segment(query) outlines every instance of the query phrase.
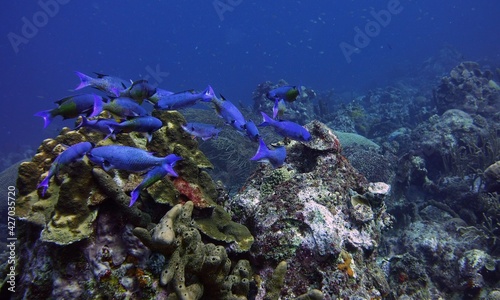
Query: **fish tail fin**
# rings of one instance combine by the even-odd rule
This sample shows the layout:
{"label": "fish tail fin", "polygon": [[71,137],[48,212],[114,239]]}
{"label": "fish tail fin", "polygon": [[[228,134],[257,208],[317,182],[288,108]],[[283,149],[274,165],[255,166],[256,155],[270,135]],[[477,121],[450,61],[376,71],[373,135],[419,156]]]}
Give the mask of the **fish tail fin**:
{"label": "fish tail fin", "polygon": [[263,122],[258,126],[266,126],[271,125],[274,121],[275,123],[274,119],[273,119],[265,113],[263,112],[261,112],[262,118],[263,116]]}
{"label": "fish tail fin", "polygon": [[110,137],[113,139],[111,140],[115,140],[116,138],[116,136],[114,132],[112,130],[110,133],[105,136],[103,140],[105,140],[109,138]]}
{"label": "fish tail fin", "polygon": [[132,207],[137,200],[139,198],[140,194],[142,188],[141,185],[138,185],[131,193],[131,197],[129,207]]}
{"label": "fish tail fin", "polygon": [[94,99],[94,105],[92,114],[88,117],[94,117],[100,114],[103,110],[103,102],[102,97],[101,97],[97,95],[93,95]]}
{"label": "fish tail fin", "polygon": [[42,197],[44,197],[49,185],[50,177],[52,177],[47,175],[40,183],[37,187],[37,189],[42,188],[41,193]]}
{"label": "fish tail fin", "polygon": [[53,110],[44,110],[46,111],[41,111],[34,114],[34,116],[38,116],[43,118],[44,120],[44,128],[46,128],[51,122],[53,118],[52,111]]}
{"label": "fish tail fin", "polygon": [[258,161],[267,158],[269,154],[269,150],[267,147],[267,146],[262,138],[260,138],[259,141],[259,145],[258,149],[256,153],[250,160]]}
{"label": "fish tail fin", "polygon": [[275,99],[275,102],[273,108],[273,118],[275,119],[278,114],[279,110],[279,103],[280,99],[276,98],[278,99]]}
{"label": "fish tail fin", "polygon": [[116,134],[119,133],[119,124],[109,124],[107,125],[109,132],[104,139],[105,140],[109,138],[110,136],[114,141],[116,138]]}
{"label": "fish tail fin", "polygon": [[215,93],[212,87],[209,85],[205,91],[204,90],[202,101],[207,102],[213,101],[211,100],[216,97]]}
{"label": "fish tail fin", "polygon": [[75,131],[76,130],[82,127],[86,127],[88,124],[88,119],[84,116],[82,116],[81,122],[75,127]]}
{"label": "fish tail fin", "polygon": [[175,165],[177,161],[182,160],[182,157],[178,156],[174,154],[170,154],[165,157],[163,163],[162,162],[162,166],[168,173],[168,174],[174,177],[178,177],[178,174],[173,168]]}
{"label": "fish tail fin", "polygon": [[77,90],[78,90],[91,85],[94,78],[77,71],[75,71],[75,74],[79,77],[80,81],[80,84],[74,89]]}

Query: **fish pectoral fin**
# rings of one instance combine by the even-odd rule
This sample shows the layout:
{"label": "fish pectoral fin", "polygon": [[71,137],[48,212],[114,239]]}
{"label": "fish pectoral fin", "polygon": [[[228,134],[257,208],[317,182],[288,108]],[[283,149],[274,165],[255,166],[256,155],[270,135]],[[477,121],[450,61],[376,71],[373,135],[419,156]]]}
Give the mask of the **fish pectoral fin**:
{"label": "fish pectoral fin", "polygon": [[105,160],[102,163],[102,165],[103,169],[107,172],[112,169],[113,169],[113,166],[109,161]]}

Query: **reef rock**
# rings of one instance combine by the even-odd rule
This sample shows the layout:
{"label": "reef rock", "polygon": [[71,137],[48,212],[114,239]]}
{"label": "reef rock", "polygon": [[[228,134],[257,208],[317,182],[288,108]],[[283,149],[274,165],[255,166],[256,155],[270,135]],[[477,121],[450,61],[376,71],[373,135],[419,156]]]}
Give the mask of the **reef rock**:
{"label": "reef rock", "polygon": [[[380,297],[389,293],[388,284],[376,263],[373,254],[377,249],[380,239],[381,230],[391,224],[392,218],[385,211],[384,202],[374,199],[388,191],[387,186],[383,189],[381,184],[373,186],[370,193],[368,182],[349,163],[341,154],[340,142],[333,132],[325,125],[316,120],[304,126],[311,132],[312,140],[306,143],[292,141],[287,147],[288,156],[284,166],[278,169],[273,169],[265,164],[253,174],[237,196],[227,202],[226,207],[234,213],[236,219],[248,226],[255,238],[255,242],[250,253],[258,266],[258,272],[264,280],[271,278],[271,270],[282,261],[287,261],[287,270],[281,296],[285,298],[294,298],[313,289],[321,290],[325,299],[345,298],[356,295],[366,299]],[[353,195],[363,196],[363,201],[350,201]],[[359,211],[366,216],[358,218]]]}
{"label": "reef rock", "polygon": [[469,113],[477,113],[486,116],[490,116],[498,112],[500,108],[500,92],[496,83],[492,80],[493,74],[490,70],[482,71],[477,63],[473,62],[463,62],[450,71],[449,76],[443,77],[439,86],[435,91],[434,96],[438,110],[441,113],[449,109],[459,109]]}

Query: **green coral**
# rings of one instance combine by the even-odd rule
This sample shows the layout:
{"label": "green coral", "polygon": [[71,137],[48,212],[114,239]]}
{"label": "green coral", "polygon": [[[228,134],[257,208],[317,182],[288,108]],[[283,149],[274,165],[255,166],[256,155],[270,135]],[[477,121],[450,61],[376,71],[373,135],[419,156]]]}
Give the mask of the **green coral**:
{"label": "green coral", "polygon": [[[63,167],[62,183],[57,186],[58,177],[54,176],[48,190],[46,199],[42,199],[34,186],[42,171],[48,169],[57,155],[65,149],[59,143],[77,143],[86,140],[84,136],[77,132],[64,129],[65,136],[59,136],[54,140],[48,139],[44,141],[33,161],[21,164],[18,184],[23,192],[17,202],[17,216],[29,222],[43,227],[40,240],[63,245],[67,245],[89,237],[93,231],[92,224],[97,215],[97,210],[89,206],[88,200],[92,192],[91,165],[85,160],[74,163],[72,168]],[[23,182],[35,189],[27,194]],[[37,166],[42,166],[42,170]]]}
{"label": "green coral", "polygon": [[216,206],[213,212],[209,217],[197,219],[195,221],[198,229],[208,236],[216,240],[228,243],[235,242],[235,249],[239,252],[244,252],[249,250],[254,241],[254,239],[247,227],[231,220],[231,216],[220,206]]}
{"label": "green coral", "polygon": [[267,176],[263,178],[263,181],[261,186],[260,189],[262,196],[267,196],[273,193],[274,191],[274,187],[288,180],[293,177],[293,173],[286,168],[282,167],[274,170]]}
{"label": "green coral", "polygon": [[183,205],[178,204],[171,209],[151,231],[144,228],[134,228],[134,234],[149,248],[170,257],[168,265],[161,274],[160,283],[170,288],[175,292],[175,296],[169,296],[169,299],[200,299],[202,295],[208,299],[246,299],[252,274],[249,262],[244,260],[238,262],[231,272],[231,262],[224,248],[210,243],[205,245],[202,241],[200,233],[191,218],[193,209],[193,203],[189,201]]}
{"label": "green coral", "polygon": [[344,147],[348,147],[353,145],[356,144],[362,147],[368,148],[372,148],[377,150],[381,147],[379,145],[364,137],[360,135],[353,133],[343,132],[339,131],[335,131],[335,135],[337,136],[340,141],[342,146]]}
{"label": "green coral", "polygon": [[270,279],[266,283],[266,295],[265,299],[274,300],[279,300],[280,293],[285,284],[285,277],[287,270],[287,265],[286,261],[281,261],[278,265],[274,271]]}
{"label": "green coral", "polygon": [[118,186],[113,178],[103,170],[99,168],[94,168],[92,171],[93,176],[97,184],[104,193],[107,196],[114,201],[118,208],[122,211],[124,215],[133,225],[147,227],[151,221],[151,217],[147,214],[143,212],[135,206],[129,207],[130,197],[126,195],[122,189]]}

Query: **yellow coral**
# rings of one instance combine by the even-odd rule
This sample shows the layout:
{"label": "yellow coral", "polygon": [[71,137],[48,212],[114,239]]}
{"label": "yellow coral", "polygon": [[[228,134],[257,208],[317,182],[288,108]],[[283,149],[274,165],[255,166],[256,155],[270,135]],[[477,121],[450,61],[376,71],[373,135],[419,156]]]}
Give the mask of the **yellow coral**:
{"label": "yellow coral", "polygon": [[351,266],[352,258],[350,254],[347,251],[343,250],[342,250],[340,254],[344,262],[340,264],[337,265],[338,269],[347,273],[349,277],[354,277],[354,271]]}

